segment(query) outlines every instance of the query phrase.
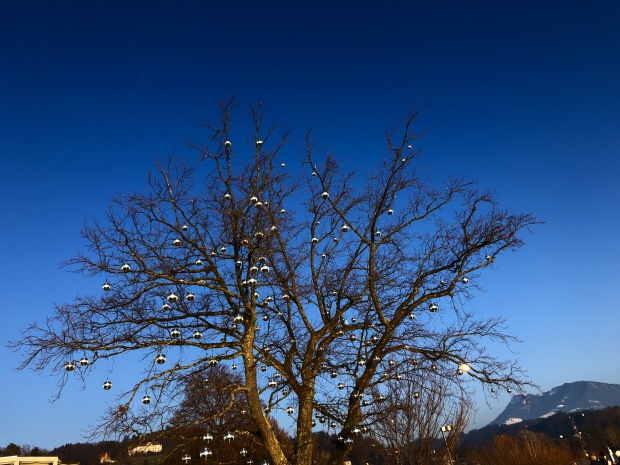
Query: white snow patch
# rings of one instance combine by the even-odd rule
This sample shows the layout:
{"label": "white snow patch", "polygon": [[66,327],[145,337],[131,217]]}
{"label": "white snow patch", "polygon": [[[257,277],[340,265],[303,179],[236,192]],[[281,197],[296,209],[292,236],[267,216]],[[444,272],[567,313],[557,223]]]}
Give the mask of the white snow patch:
{"label": "white snow patch", "polygon": [[589,403],[600,403],[600,401],[598,400],[588,400]]}
{"label": "white snow patch", "polygon": [[564,404],[559,404],[557,407],[557,408],[561,408],[564,407]]}
{"label": "white snow patch", "polygon": [[539,418],[547,418],[555,414],[556,412],[554,411],[552,411],[548,413],[540,416]]}
{"label": "white snow patch", "polygon": [[504,425],[510,425],[515,424],[523,421],[519,418],[509,418],[505,423],[504,421]]}

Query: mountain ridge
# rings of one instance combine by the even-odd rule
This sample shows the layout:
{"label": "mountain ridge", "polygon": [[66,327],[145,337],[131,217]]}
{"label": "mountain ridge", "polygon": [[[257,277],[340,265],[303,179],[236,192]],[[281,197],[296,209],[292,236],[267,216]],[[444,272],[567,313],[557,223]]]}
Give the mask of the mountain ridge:
{"label": "mountain ridge", "polygon": [[620,405],[620,384],[604,383],[592,381],[576,381],[563,384],[543,393],[530,395],[514,395],[500,416],[488,424],[507,425],[519,423],[523,421],[538,418],[547,418],[561,411],[569,413],[582,410],[597,409]]}

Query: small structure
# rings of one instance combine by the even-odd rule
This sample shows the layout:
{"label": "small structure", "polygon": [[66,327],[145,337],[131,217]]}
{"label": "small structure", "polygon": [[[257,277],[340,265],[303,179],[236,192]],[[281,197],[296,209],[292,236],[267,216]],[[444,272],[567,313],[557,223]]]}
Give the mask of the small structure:
{"label": "small structure", "polygon": [[150,442],[146,443],[140,443],[133,446],[129,448],[129,455],[141,454],[148,453],[157,453],[162,451],[162,447],[161,443],[157,442]]}
{"label": "small structure", "polygon": [[100,458],[100,463],[104,464],[105,463],[115,463],[116,461],[111,458],[109,453],[105,452]]}
{"label": "small structure", "polygon": [[30,456],[8,456],[6,457],[0,457],[0,465],[79,465],[79,462],[64,462],[60,461],[58,457]]}

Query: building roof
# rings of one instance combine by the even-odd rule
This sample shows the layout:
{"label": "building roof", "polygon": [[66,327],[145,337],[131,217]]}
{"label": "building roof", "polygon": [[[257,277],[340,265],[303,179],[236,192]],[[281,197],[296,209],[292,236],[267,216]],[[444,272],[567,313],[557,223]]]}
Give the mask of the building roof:
{"label": "building roof", "polygon": [[79,462],[64,462],[60,461],[58,457],[46,456],[7,456],[5,457],[0,457],[0,465],[79,465]]}

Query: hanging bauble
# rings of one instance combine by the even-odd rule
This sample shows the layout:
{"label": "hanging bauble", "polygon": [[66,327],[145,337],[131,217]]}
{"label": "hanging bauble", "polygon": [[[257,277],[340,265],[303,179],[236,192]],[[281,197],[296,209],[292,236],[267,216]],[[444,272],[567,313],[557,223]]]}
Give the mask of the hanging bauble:
{"label": "hanging bauble", "polygon": [[192,336],[194,339],[199,340],[202,338],[202,334],[198,331],[195,331]]}
{"label": "hanging bauble", "polygon": [[322,198],[324,199],[328,199],[329,197],[329,193],[325,192],[324,191],[321,195]]}
{"label": "hanging bauble", "polygon": [[203,437],[203,438],[207,443],[211,443],[213,440],[213,435],[210,433],[206,433]]}
{"label": "hanging bauble", "polygon": [[195,300],[195,294],[193,292],[189,292],[186,296],[186,300],[187,300],[191,302]]}
{"label": "hanging bauble", "polygon": [[343,390],[345,387],[346,386],[342,383],[339,383],[337,386],[338,389]]}
{"label": "hanging bauble", "polygon": [[86,357],[82,357],[84,358],[80,359],[80,362],[79,362],[81,366],[88,366],[90,362],[89,361]]}
{"label": "hanging bauble", "polygon": [[142,403],[146,405],[150,404],[151,399],[150,398],[148,395],[145,395],[142,399]]}
{"label": "hanging bauble", "polygon": [[335,371],[332,371],[330,374],[331,378],[336,378],[338,375],[339,374]]}
{"label": "hanging bauble", "polygon": [[157,355],[155,360],[157,364],[163,364],[166,362],[166,358],[165,355],[160,353],[160,354]]}
{"label": "hanging bauble", "polygon": [[414,392],[413,394],[413,398],[415,399],[419,399],[420,395],[420,393],[418,392]]}
{"label": "hanging bauble", "polygon": [[434,303],[432,303],[429,308],[430,311],[433,312],[437,312],[438,310],[438,306]]}
{"label": "hanging bauble", "polygon": [[229,200],[231,198],[230,194],[226,193],[228,194],[225,194],[224,198],[225,200]]}
{"label": "hanging bauble", "polygon": [[179,329],[175,328],[171,330],[170,333],[171,338],[176,339],[180,337],[181,335],[181,333]]}
{"label": "hanging bauble", "polygon": [[467,284],[469,281],[470,280],[466,277],[463,277],[461,280],[461,281],[463,284]]}
{"label": "hanging bauble", "polygon": [[234,370],[235,370],[239,367],[235,364],[233,364],[231,368]]}
{"label": "hanging bauble", "polygon": [[224,144],[226,148],[229,148],[231,146],[231,142],[227,140],[226,142],[225,140],[225,144]]}
{"label": "hanging bauble", "polygon": [[75,366],[73,362],[68,362],[65,366],[65,370],[69,372],[69,371],[73,371],[75,368]]}
{"label": "hanging bauble", "polygon": [[240,451],[240,455],[243,457],[247,456],[248,452],[247,449],[243,448]]}
{"label": "hanging bauble", "polygon": [[292,415],[294,412],[294,408],[292,406],[288,406],[290,407],[287,407],[286,412],[290,415]]}
{"label": "hanging bauble", "polygon": [[171,294],[167,296],[167,300],[171,303],[174,303],[178,301],[178,296],[174,294],[174,292],[171,293]]}
{"label": "hanging bauble", "polygon": [[172,244],[175,246],[181,246],[181,240],[177,238],[177,239],[174,240]]}
{"label": "hanging bauble", "polygon": [[388,215],[391,215],[395,212],[391,209],[389,209],[387,212]]}
{"label": "hanging bauble", "polygon": [[200,454],[201,459],[208,459],[212,454],[212,453],[211,449],[207,448],[203,448],[200,453]]}
{"label": "hanging bauble", "polygon": [[131,268],[129,264],[125,263],[121,268],[121,271],[125,272],[129,272],[131,269]]}
{"label": "hanging bauble", "polygon": [[411,315],[410,313],[408,317],[410,320],[414,320],[415,318],[415,314],[411,313]]}
{"label": "hanging bauble", "polygon": [[347,232],[349,231],[349,227],[347,225],[343,225],[342,227],[341,225],[341,231],[343,232]]}
{"label": "hanging bauble", "polygon": [[105,291],[109,291],[111,288],[110,283],[109,285],[106,281],[102,287],[103,290]]}
{"label": "hanging bauble", "polygon": [[106,390],[110,390],[112,387],[112,383],[108,380],[106,380],[103,385],[103,389]]}

